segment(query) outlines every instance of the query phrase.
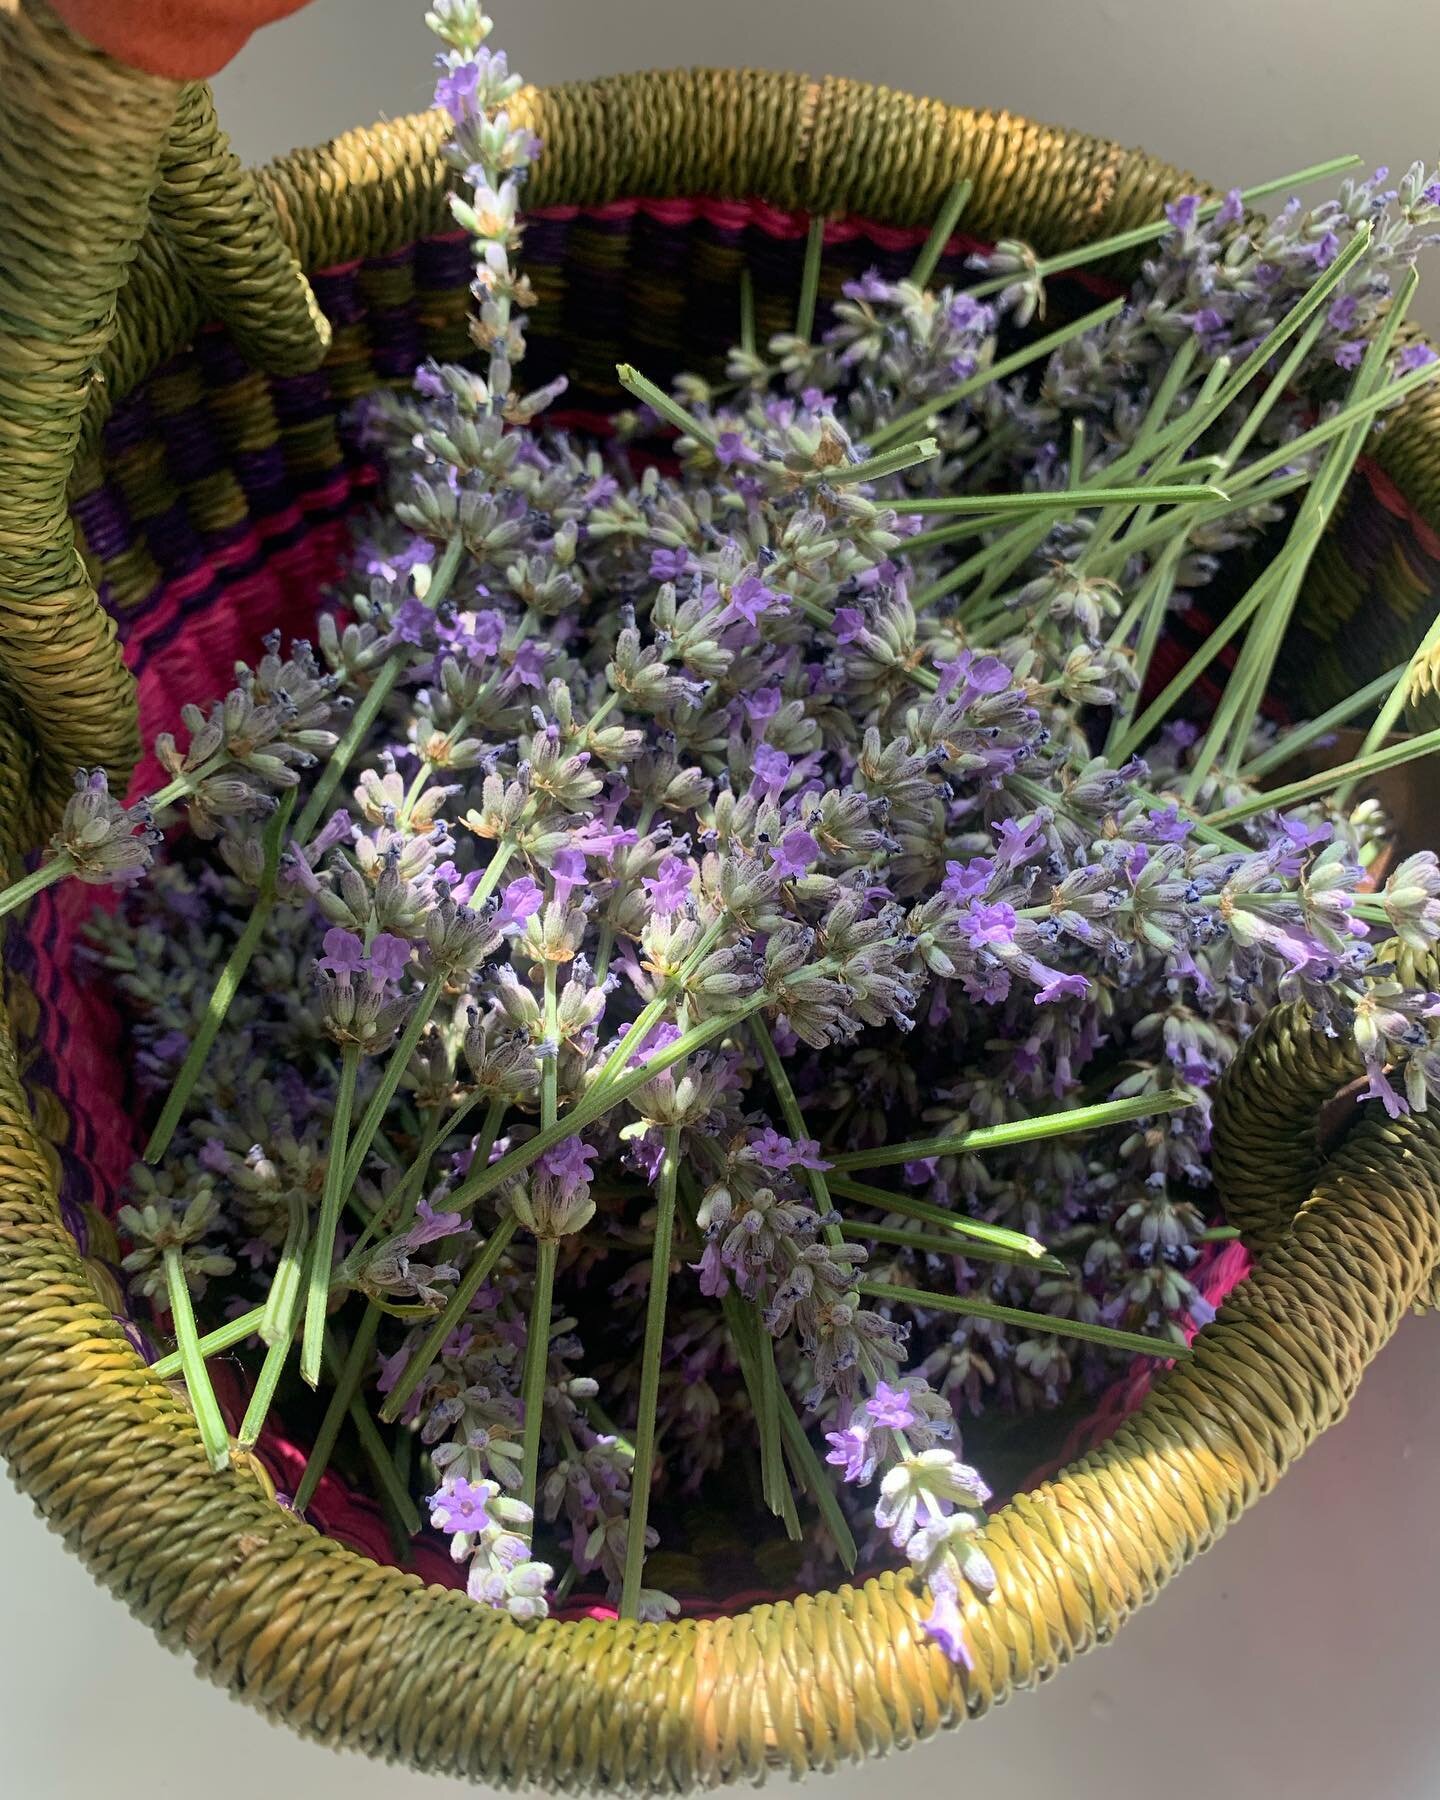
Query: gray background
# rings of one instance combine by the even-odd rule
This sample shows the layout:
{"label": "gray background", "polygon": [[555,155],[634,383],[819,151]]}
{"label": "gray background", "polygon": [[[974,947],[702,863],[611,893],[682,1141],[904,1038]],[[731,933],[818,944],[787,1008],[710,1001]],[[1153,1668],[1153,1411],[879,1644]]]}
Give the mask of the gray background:
{"label": "gray background", "polygon": [[[1440,1402],[1434,1378],[1435,1320],[1407,1321],[1366,1382],[1351,1414],[1269,1498],[1110,1647],[978,1727],[916,1750],[904,1763],[841,1774],[824,1791],[842,1800],[901,1778],[920,1796],[965,1790],[1017,1800],[1212,1800],[1431,1800],[1440,1790],[1440,1743],[1431,1666],[1440,1584],[1433,1520],[1440,1491]],[[964,7],[942,0],[599,0],[495,0],[501,42],[526,78],[545,82],[645,66],[741,62],[854,75],[960,102],[1002,107],[1139,143],[1218,182],[1255,182],[1348,149],[1397,165],[1437,154],[1435,79],[1440,23],[1415,1],[1211,0],[1203,7],[1170,0],[976,0]],[[70,1800],[81,1793],[239,1800],[282,1792],[324,1800],[460,1795],[460,1788],[329,1754],[274,1730],[196,1679],[95,1588],[8,1485],[0,1486],[0,1790],[35,1800]],[[242,154],[254,159],[426,101],[430,47],[415,0],[325,0],[261,36],[216,83],[222,114]],[[1440,324],[1440,278],[1419,314]]]}

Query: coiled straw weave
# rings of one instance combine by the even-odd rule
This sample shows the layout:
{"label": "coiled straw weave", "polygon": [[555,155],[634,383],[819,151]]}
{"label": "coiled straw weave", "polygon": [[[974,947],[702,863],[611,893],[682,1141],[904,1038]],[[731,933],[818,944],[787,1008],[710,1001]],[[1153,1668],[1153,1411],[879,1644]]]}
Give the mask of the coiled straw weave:
{"label": "coiled straw weave", "polygon": [[[907,1577],[889,1576],[725,1619],[646,1625],[589,1620],[522,1628],[321,1538],[275,1504],[252,1471],[210,1474],[184,1398],[149,1374],[93,1288],[55,1201],[54,1120],[32,1120],[12,1035],[0,1035],[0,1446],[15,1478],[99,1580],[209,1675],[273,1717],[324,1741],[495,1784],[658,1792],[820,1768],[913,1742],[1039,1682],[1116,1629],[1261,1494],[1344,1409],[1366,1365],[1433,1278],[1440,1255],[1440,1127],[1424,1118],[1388,1123],[1371,1108],[1327,1157],[1316,1126],[1323,1103],[1357,1072],[1292,1007],[1275,1014],[1246,1047],[1217,1106],[1216,1171],[1258,1261],[1185,1365],[1156,1382],[1142,1408],[1100,1449],[992,1518],[986,1543],[1001,1575],[997,1600],[967,1607],[975,1670],[956,1671],[918,1628],[924,1602]],[[246,175],[230,155],[205,91],[123,72],[63,33],[41,6],[0,1],[0,853],[32,846],[77,763],[127,772],[138,750],[133,684],[77,548],[66,496],[86,492],[103,420],[214,316],[248,356],[274,371],[305,370],[325,356],[328,330],[301,273],[383,255],[442,229],[441,127],[433,116],[388,123]],[[1027,236],[1047,251],[1152,218],[1166,198],[1195,186],[1178,171],[1112,143],[841,81],[706,70],[624,77],[524,96],[547,150],[532,197],[537,206],[651,195],[762,196],[781,207],[926,224],[957,175],[975,180],[967,229]],[[1379,456],[1413,504],[1433,516],[1440,487],[1440,401],[1430,389],[1392,422]]]}

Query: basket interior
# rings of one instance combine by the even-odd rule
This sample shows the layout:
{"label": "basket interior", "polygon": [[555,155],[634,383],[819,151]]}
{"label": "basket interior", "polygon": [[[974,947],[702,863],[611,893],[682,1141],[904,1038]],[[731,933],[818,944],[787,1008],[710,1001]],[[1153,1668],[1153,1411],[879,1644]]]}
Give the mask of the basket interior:
{"label": "basket interior", "polygon": [[[309,632],[317,603],[345,560],[350,518],[372,498],[379,478],[354,429],[351,403],[379,384],[405,382],[422,357],[456,360],[467,354],[468,245],[453,234],[311,276],[335,332],[327,365],[312,376],[271,379],[249,370],[221,330],[211,329],[114,408],[95,460],[77,476],[72,504],[89,560],[138,679],[144,740],[175,724],[181,702],[223,693],[236,658],[252,658],[263,631]],[[525,372],[529,386],[566,372],[572,384],[555,421],[598,432],[621,401],[613,366],[631,359],[662,383],[683,367],[715,372],[736,332],[739,270],[752,271],[761,335],[789,324],[809,220],[757,202],[677,199],[544,209],[528,222],[525,259],[538,293]],[[117,1260],[107,1221],[144,1133],[120,1018],[74,954],[81,926],[107,894],[73,884],[45,892],[4,946],[26,1083],[54,1159],[64,1217],[96,1266]],[[1381,473],[1368,464],[1353,483],[1337,529],[1321,557],[1272,702],[1276,712],[1313,711],[1403,655],[1416,614],[1440,592],[1440,544]],[[702,1516],[656,1576],[697,1612],[731,1609],[795,1590],[803,1573],[785,1545],[752,1550],[737,1526]],[[1151,1366],[1143,1361],[1096,1398],[1092,1412],[1057,1421],[1015,1450],[1011,1489],[1105,1435],[1144,1398]],[[827,227],[822,298],[868,267],[893,277],[906,272],[925,231],[851,219]],[[382,1561],[393,1557],[379,1509],[332,1470],[309,1514],[319,1528]],[[1160,684],[1246,578],[1237,567],[1206,590],[1204,608],[1180,619],[1151,676]],[[1244,1251],[1216,1247],[1192,1277],[1215,1304],[1248,1267]],[[259,1448],[279,1490],[293,1489],[305,1456],[281,1426],[271,1427]],[[1055,285],[1048,325],[1093,307],[1116,287],[1089,277]],[[411,1565],[432,1580],[462,1582],[438,1541],[416,1545]],[[146,1313],[128,1322],[137,1346],[150,1355],[165,1337]],[[216,1363],[222,1401],[244,1408],[237,1364]],[[955,238],[940,269],[958,276],[977,243]]]}

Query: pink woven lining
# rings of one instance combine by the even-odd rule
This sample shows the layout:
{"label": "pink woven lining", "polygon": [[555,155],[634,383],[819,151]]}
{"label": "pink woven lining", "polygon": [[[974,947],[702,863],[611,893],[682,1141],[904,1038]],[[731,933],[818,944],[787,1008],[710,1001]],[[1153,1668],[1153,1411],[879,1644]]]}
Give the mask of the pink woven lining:
{"label": "pink woven lining", "polygon": [[[760,199],[738,200],[702,196],[662,198],[625,198],[595,205],[561,204],[529,209],[527,219],[541,223],[569,223],[581,218],[598,224],[623,223],[641,216],[676,230],[700,221],[723,231],[757,230],[777,242],[793,242],[807,238],[811,216],[804,211],[783,209]],[[826,219],[823,244],[832,247],[863,240],[879,250],[896,251],[919,247],[928,238],[928,227],[896,226],[858,216]],[[946,255],[981,254],[993,248],[989,241],[956,232],[947,242]],[[352,259],[314,271],[317,278],[338,276],[362,267],[361,259]],[[1073,279],[1113,291],[1113,284],[1078,270]],[[464,232],[437,232],[434,242],[464,242]]]}
{"label": "pink woven lining", "polygon": [[[808,235],[812,216],[803,211],[783,209],[760,199],[737,200],[700,196],[660,198],[624,198],[597,205],[555,205],[533,209],[529,216],[540,221],[568,222],[581,217],[600,223],[627,221],[639,215],[676,230],[700,221],[726,231],[756,229],[778,241],[799,241]],[[904,250],[925,243],[930,228],[891,225],[861,216],[826,220],[823,242],[830,247],[863,239],[881,250]],[[957,233],[948,241],[948,251],[958,254],[975,254],[991,248],[987,241]]]}
{"label": "pink woven lining", "polygon": [[[322,488],[308,492],[304,501],[251,526],[244,535],[216,548],[206,565],[163,584],[128,636],[125,655],[137,674],[143,740],[148,748],[157,732],[173,727],[186,699],[223,694],[231,685],[235,660],[255,660],[263,632],[277,628],[290,635],[313,636],[316,602],[341,571],[349,540],[348,527],[337,511],[373,488],[374,470],[363,466],[343,471]],[[161,776],[149,748],[131,782],[131,798],[153,789]],[[316,514],[299,538],[276,551],[267,542],[291,534],[312,508]],[[252,574],[235,576],[226,572],[259,561],[260,565]],[[196,620],[180,624],[193,611]]]}

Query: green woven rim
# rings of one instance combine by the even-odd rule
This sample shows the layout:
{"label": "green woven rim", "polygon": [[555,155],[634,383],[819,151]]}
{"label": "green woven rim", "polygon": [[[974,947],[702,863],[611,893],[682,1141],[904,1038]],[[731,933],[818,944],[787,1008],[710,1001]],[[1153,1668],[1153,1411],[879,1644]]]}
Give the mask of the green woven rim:
{"label": "green woven rim", "polygon": [[[53,1198],[53,1117],[31,1120],[12,1039],[0,1040],[0,1445],[17,1480],[87,1565],[167,1642],[270,1716],[330,1743],[502,1785],[661,1791],[819,1768],[914,1741],[1035,1684],[1116,1628],[1261,1493],[1345,1407],[1365,1365],[1432,1278],[1440,1252],[1440,1124],[1366,1117],[1327,1163],[1317,1145],[1319,1107],[1356,1072],[1291,1008],[1254,1034],[1217,1105],[1217,1169],[1232,1212],[1259,1256],[1255,1270],[1197,1341],[1194,1361],[1157,1382],[1141,1410],[1101,1449],[993,1517],[985,1538],[1001,1578],[995,1602],[966,1604],[976,1668],[958,1672],[919,1629],[924,1597],[901,1575],[719,1620],[653,1625],[591,1621],[520,1627],[321,1538],[273,1504],[252,1471],[211,1475],[185,1401],[145,1369],[94,1290]],[[439,227],[443,217],[435,116],[378,126],[245,177],[226,150],[204,92],[125,73],[64,34],[40,5],[0,0],[0,241],[17,248],[0,280],[0,452],[21,465],[0,496],[0,850],[25,844],[75,762],[128,766],[136,745],[130,684],[76,557],[63,499],[73,465],[110,405],[215,313],[269,367],[292,369],[319,359],[324,339],[294,260],[307,269],[389,250]],[[765,74],[699,72],[631,76],[524,96],[547,145],[536,203],[679,194],[763,195],[785,206],[919,223],[960,173],[975,180],[974,229],[1027,235],[1046,251],[1150,218],[1191,179],[1117,144],[844,82]],[[1429,397],[1392,422],[1383,458],[1412,499],[1434,512],[1440,442]],[[52,251],[63,240],[86,250],[79,269]]]}

